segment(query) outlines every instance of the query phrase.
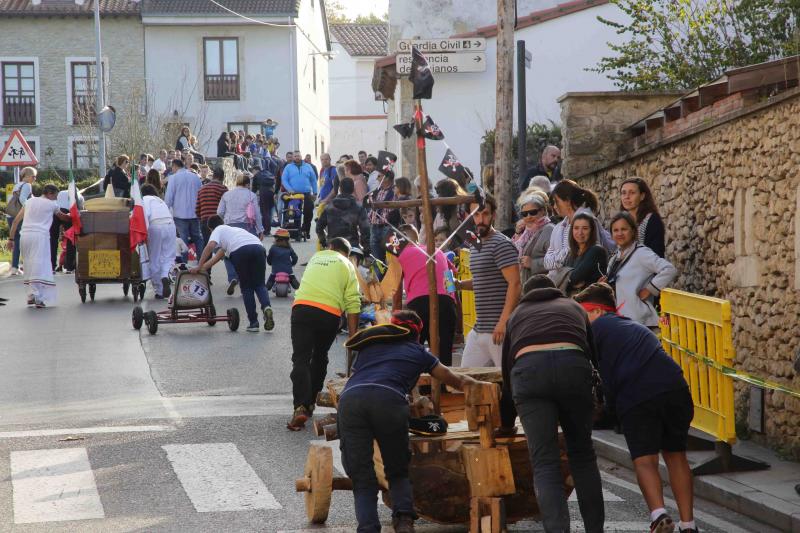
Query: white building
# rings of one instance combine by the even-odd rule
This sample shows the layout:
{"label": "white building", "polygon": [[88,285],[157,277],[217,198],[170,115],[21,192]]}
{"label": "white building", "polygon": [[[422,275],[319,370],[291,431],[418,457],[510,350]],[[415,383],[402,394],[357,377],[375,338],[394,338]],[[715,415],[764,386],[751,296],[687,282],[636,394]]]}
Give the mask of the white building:
{"label": "white building", "polygon": [[[486,72],[476,73],[436,74],[432,100],[423,100],[424,111],[433,118],[446,136],[444,142],[428,141],[427,146],[427,164],[433,181],[440,177],[436,171],[449,144],[465,165],[477,175],[480,168],[480,143],[485,132],[495,128],[497,43],[496,12],[494,6],[466,0],[452,0],[436,10],[430,9],[429,3],[416,0],[390,0],[389,8],[390,30],[390,54],[396,51],[395,47],[398,39],[454,37],[486,37]],[[559,4],[546,0],[520,0],[518,4],[520,14],[514,40],[525,40],[527,49],[533,54],[532,68],[527,71],[527,122],[559,122],[560,116],[558,97],[569,91],[596,91],[613,89],[613,83],[603,75],[585,70],[596,66],[600,58],[611,53],[607,42],[619,42],[620,38],[613,29],[599,22],[597,16],[618,20],[623,16],[620,10],[606,0],[582,0]],[[389,108],[387,149],[402,156],[401,138],[391,129],[394,124],[411,121],[412,115],[404,83],[397,83],[394,104]],[[376,80],[382,69],[394,72],[394,61],[389,57],[376,61]],[[516,74],[514,124],[516,131]]]}
{"label": "white building", "polygon": [[323,0],[225,0],[224,5],[238,16],[210,2],[186,0],[147,0],[142,6],[145,47],[145,73],[150,96],[148,106],[160,113],[172,113],[195,131],[205,153],[216,157],[216,141],[223,131],[240,129],[254,133],[261,131],[262,124],[268,117],[279,124],[274,134],[281,142],[280,151],[298,149],[316,158],[327,149],[330,138],[329,115],[328,62],[331,52]]}
{"label": "white building", "polygon": [[386,147],[387,119],[384,101],[376,99],[371,83],[375,59],[387,55],[388,24],[330,24],[331,41],[334,57],[329,66],[330,88],[331,149],[334,161],[344,154],[356,155],[359,150],[375,155]]}

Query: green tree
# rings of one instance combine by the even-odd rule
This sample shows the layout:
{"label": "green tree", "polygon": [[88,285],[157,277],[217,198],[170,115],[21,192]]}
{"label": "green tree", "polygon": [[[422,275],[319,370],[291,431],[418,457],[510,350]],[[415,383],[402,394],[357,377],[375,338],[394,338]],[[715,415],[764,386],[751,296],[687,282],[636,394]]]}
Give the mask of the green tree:
{"label": "green tree", "polygon": [[326,0],[325,5],[328,22],[331,24],[344,23],[375,24],[384,23],[388,21],[388,13],[379,16],[371,12],[367,15],[358,15],[354,20],[346,15],[344,6],[340,0]]}
{"label": "green tree", "polygon": [[627,39],[621,44],[608,43],[614,56],[602,58],[596,67],[589,70],[606,74],[622,90],[664,90],[687,89],[701,85],[721,76],[726,69],[762,62],[797,53],[800,48],[798,37],[798,21],[800,17],[800,0],[611,0],[630,20],[623,24],[598,16],[599,21],[613,28]]}

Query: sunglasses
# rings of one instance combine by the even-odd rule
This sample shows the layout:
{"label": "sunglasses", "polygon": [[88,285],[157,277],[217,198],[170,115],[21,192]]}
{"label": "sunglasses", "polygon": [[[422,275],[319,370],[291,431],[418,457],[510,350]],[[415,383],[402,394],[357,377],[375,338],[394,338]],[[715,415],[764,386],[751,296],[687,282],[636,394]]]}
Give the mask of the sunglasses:
{"label": "sunglasses", "polygon": [[541,209],[532,209],[534,210],[521,211],[521,216],[524,217],[530,216],[534,216],[538,215],[541,211]]}

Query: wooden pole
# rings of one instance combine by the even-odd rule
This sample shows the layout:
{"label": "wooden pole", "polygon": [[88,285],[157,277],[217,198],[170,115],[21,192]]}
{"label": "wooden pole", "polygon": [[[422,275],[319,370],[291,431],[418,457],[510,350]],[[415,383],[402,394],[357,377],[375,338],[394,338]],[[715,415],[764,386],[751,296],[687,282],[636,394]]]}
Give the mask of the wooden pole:
{"label": "wooden pole", "polygon": [[495,223],[499,230],[510,228],[512,221],[511,217],[513,204],[511,179],[512,171],[513,101],[514,34],[515,8],[515,0],[497,0],[497,73],[496,120],[494,162],[495,187],[494,192],[498,207]]}
{"label": "wooden pole", "polygon": [[[420,192],[422,203],[426,236],[426,249],[428,256],[433,256],[436,249],[433,230],[433,219],[435,215],[431,203],[428,186],[429,181],[427,170],[425,139],[423,135],[423,117],[421,100],[417,100],[415,108],[415,118],[417,134],[417,153],[418,171],[420,178]],[[429,303],[429,311],[428,338],[430,350],[438,358],[440,354],[439,331],[439,311],[435,261],[427,261],[427,268]],[[441,414],[440,403],[440,385],[438,380],[431,378],[431,396],[436,414]]]}
{"label": "wooden pole", "polygon": [[[429,199],[429,205],[433,207],[437,206],[452,205],[460,205],[477,203],[474,195],[460,195],[458,196]],[[423,207],[423,199],[417,199],[415,200],[405,200],[389,201],[373,202],[372,207],[376,209],[397,209],[404,208]]]}

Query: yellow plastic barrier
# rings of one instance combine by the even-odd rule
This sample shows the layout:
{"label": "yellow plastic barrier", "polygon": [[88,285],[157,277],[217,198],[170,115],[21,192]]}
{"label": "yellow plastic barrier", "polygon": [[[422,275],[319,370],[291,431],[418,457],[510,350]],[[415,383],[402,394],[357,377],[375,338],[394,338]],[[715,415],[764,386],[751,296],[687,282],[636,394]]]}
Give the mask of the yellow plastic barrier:
{"label": "yellow plastic barrier", "polygon": [[[473,291],[462,290],[460,292],[462,312],[463,332],[465,337],[472,329],[476,321],[475,298]],[[461,249],[459,255],[458,280],[468,280],[472,278],[469,266],[470,253],[468,249]]]}
{"label": "yellow plastic barrier", "polygon": [[694,468],[693,472],[697,475],[723,472],[762,469],[769,465],[732,455],[730,446],[736,442],[733,378],[724,371],[733,367],[735,354],[732,337],[731,306],[729,301],[666,288],[661,294],[661,314],[660,327],[663,347],[681,367],[690,389],[694,405],[693,427],[714,437],[716,444],[717,457]]}

